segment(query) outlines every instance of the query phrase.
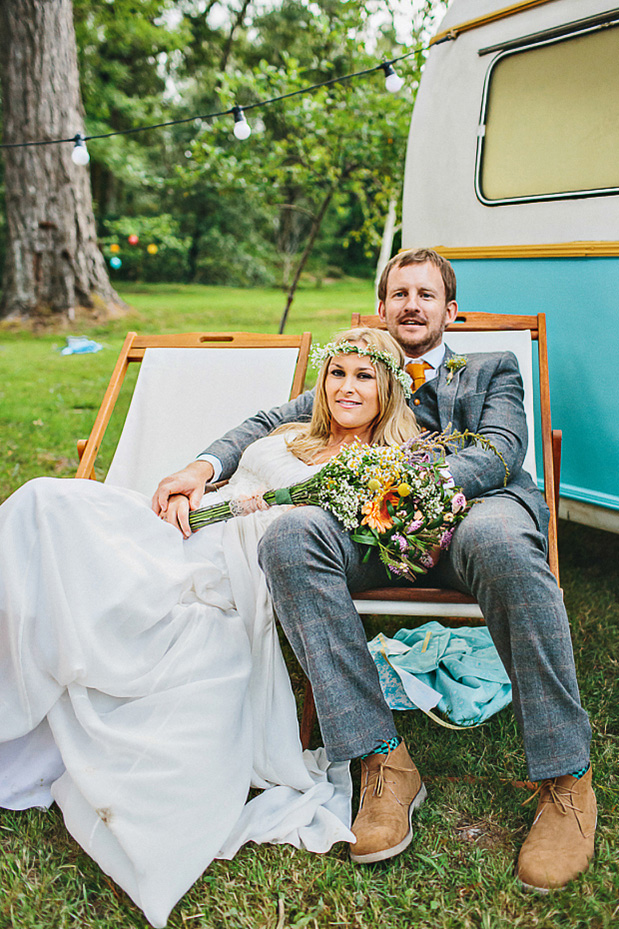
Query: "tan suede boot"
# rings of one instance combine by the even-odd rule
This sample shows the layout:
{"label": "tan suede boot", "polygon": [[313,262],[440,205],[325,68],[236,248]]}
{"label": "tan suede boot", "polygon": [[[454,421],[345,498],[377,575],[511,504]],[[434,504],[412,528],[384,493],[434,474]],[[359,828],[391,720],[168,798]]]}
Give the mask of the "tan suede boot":
{"label": "tan suede boot", "polygon": [[517,875],[525,889],[540,891],[544,893],[563,886],[586,869],[594,853],[594,839],[597,817],[597,809],[595,795],[591,785],[592,774],[591,768],[578,780],[568,774],[552,779],[543,780],[538,787],[539,799],[535,818],[532,827],[519,855]]}
{"label": "tan suede boot", "polygon": [[385,860],[402,852],[412,841],[412,814],[425,800],[427,793],[420,776],[408,753],[403,741],[387,755],[374,753],[361,761],[361,791],[359,811],[352,826],[357,841],[351,848],[351,859],[358,863],[371,863]]}

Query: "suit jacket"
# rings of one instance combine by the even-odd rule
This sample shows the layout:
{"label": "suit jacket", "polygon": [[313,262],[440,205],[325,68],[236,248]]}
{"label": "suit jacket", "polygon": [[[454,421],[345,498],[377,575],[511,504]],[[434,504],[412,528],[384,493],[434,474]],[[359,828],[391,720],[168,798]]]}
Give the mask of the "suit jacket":
{"label": "suit jacket", "polygon": [[[522,469],[528,438],[523,402],[524,392],[517,361],[513,353],[468,353],[466,366],[454,372],[450,380],[446,363],[454,354],[446,345],[446,353],[435,378],[418,389],[410,403],[421,427],[433,431],[440,431],[449,427],[459,431],[469,430],[486,436],[501,455],[503,460],[492,451],[473,445],[448,456],[448,463],[455,482],[469,499],[505,494],[509,494],[519,500],[533,516],[539,529],[547,531],[548,511],[545,502],[527,472]],[[296,399],[267,412],[261,411],[203,450],[223,462],[222,478],[228,478],[235,470],[243,450],[253,441],[267,434],[282,423],[310,420],[315,391],[308,391]],[[510,472],[505,485],[505,464]]]}

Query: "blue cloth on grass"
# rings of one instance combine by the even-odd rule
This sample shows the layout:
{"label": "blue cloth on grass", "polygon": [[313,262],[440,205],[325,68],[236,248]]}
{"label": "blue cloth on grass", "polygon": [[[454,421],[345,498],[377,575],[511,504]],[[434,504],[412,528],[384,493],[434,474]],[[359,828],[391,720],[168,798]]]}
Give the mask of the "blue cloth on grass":
{"label": "blue cloth on grass", "polygon": [[67,345],[61,351],[62,355],[80,354],[91,353],[95,353],[103,349],[103,346],[95,341],[83,336],[67,336]]}
{"label": "blue cloth on grass", "polygon": [[405,692],[401,680],[393,667],[398,667],[410,673],[442,695],[436,707],[450,720],[458,725],[469,726],[481,723],[511,702],[511,684],[486,627],[469,627],[447,628],[433,620],[415,629],[400,629],[392,640],[380,634],[367,644],[377,666],[384,697],[391,709],[403,710],[416,708]]}

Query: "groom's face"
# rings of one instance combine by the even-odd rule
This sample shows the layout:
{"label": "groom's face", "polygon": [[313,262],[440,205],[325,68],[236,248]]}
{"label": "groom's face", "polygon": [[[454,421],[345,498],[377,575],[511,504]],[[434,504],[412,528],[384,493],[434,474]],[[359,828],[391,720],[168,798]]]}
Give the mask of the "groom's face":
{"label": "groom's face", "polygon": [[455,301],[446,302],[445,286],[439,269],[433,264],[427,262],[407,265],[403,267],[394,267],[389,274],[384,302],[379,303],[378,314],[385,322],[389,332],[401,346],[408,357],[419,357],[441,343],[444,329],[457,315],[457,305]]}

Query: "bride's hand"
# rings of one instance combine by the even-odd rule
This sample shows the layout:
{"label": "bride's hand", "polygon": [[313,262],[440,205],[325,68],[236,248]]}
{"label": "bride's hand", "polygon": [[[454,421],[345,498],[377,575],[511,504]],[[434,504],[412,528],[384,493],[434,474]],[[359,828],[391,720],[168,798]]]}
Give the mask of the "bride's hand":
{"label": "bride's hand", "polygon": [[185,539],[189,538],[193,534],[189,522],[190,502],[187,496],[183,494],[174,494],[169,497],[167,506],[165,511],[161,511],[160,518],[174,526],[181,531]]}

